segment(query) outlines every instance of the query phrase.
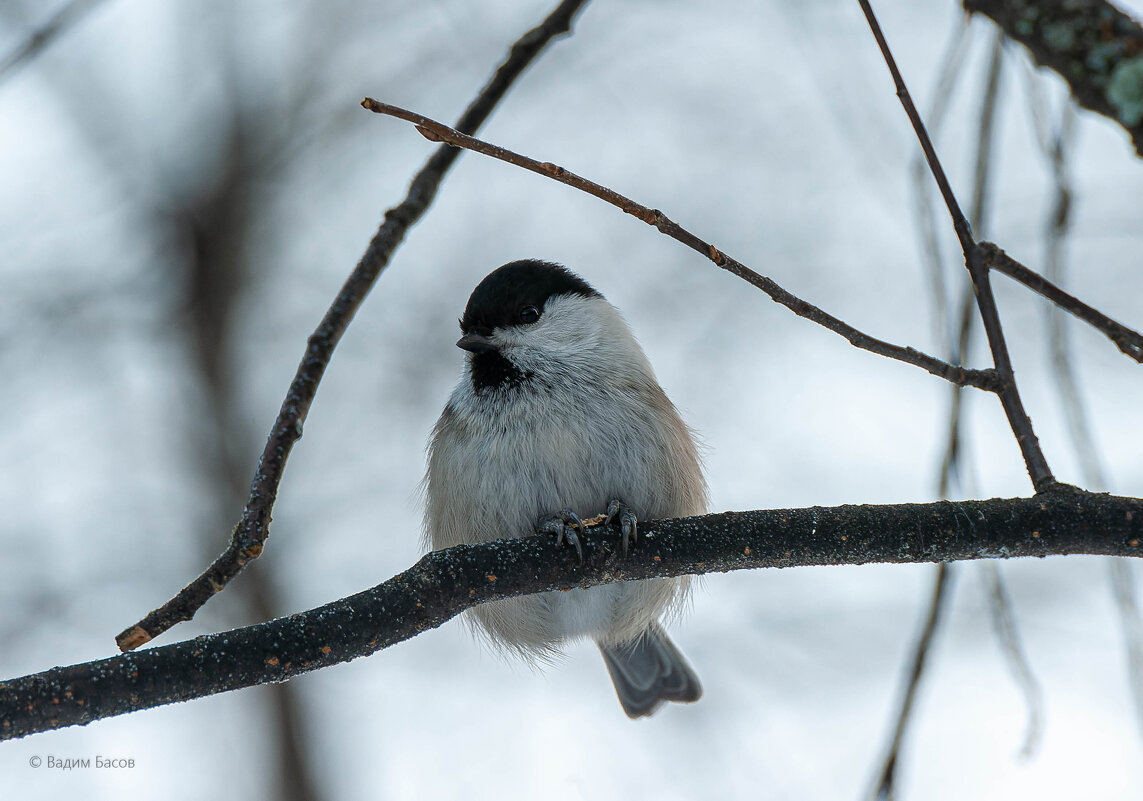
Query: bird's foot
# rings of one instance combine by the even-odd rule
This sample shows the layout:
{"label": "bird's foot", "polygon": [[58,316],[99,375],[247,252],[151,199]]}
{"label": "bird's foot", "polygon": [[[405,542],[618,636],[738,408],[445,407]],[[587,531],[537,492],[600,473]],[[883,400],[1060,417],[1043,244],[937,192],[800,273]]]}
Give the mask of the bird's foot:
{"label": "bird's foot", "polygon": [[610,524],[617,516],[621,527],[622,539],[622,553],[626,558],[630,543],[637,541],[637,519],[625,503],[618,499],[613,499],[609,501],[604,521],[605,525]]}
{"label": "bird's foot", "polygon": [[561,513],[543,516],[537,523],[535,531],[539,534],[556,534],[556,546],[561,546],[566,542],[575,547],[579,561],[582,565],[584,558],[583,546],[576,528],[578,528],[580,534],[584,533],[584,524],[575,512],[570,509],[564,509]]}

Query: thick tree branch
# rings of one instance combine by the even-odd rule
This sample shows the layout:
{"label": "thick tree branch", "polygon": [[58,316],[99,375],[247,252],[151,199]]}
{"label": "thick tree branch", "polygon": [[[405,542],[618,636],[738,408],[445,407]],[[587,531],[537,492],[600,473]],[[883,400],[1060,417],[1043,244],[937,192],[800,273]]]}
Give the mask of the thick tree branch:
{"label": "thick tree branch", "polygon": [[646,522],[638,544],[625,559],[618,555],[616,531],[589,530],[585,538],[585,561],[580,565],[572,548],[557,548],[551,537],[504,540],[429,553],[410,569],[369,590],[313,610],[257,625],[0,682],[0,739],[7,739],[287,678],[364,656],[437,626],[475,604],[538,592],[660,576],[721,572],[747,568],[842,564],[936,562],[971,559],[1080,554],[1134,556],[1143,553],[1143,499],[1094,494],[1059,485],[1032,498],[758,511]]}
{"label": "thick tree branch", "polygon": [[592,195],[635,217],[706,257],[716,265],[743,279],[798,315],[814,322],[843,337],[855,347],[919,367],[954,384],[998,392],[1003,386],[993,370],[976,370],[955,366],[910,347],[899,346],[870,336],[787,291],[771,279],[756,272],[671,220],[662,211],[644,206],[621,194],[552,163],[539,161],[465,134],[420,114],[366,97],[360,105],[371,111],[413,123],[424,137],[500,160],[547,177]]}
{"label": "thick tree branch", "polygon": [[[226,550],[198,577],[170,601],[115,637],[120,649],[126,651],[142,645],[182,621],[188,620],[262,551],[269,532],[271,513],[290,451],[302,434],[302,427],[332,353],[358,309],[407,232],[432,203],[442,179],[460,152],[452,148],[440,147],[414,178],[404,202],[386,212],[384,222],[309,340],[307,348],[259,460],[247,503]],[[510,54],[457,122],[457,128],[474,132],[488,117],[516,79],[552,40],[570,31],[572,20],[587,0],[564,0],[540,25],[524,34],[511,48]]]}
{"label": "thick tree branch", "polygon": [[1137,155],[1143,156],[1143,26],[1110,3],[1103,0],[963,0],[966,11],[985,14],[1002,28],[1008,37],[1025,45],[1037,63],[1053,69],[1069,84],[1073,96],[1083,107],[1117,121],[1131,135]]}

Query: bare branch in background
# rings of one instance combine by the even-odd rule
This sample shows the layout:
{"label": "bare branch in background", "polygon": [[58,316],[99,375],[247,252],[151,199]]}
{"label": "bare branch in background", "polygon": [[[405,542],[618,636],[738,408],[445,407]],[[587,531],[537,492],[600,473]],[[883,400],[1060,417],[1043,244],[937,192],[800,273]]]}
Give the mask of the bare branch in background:
{"label": "bare branch in background", "polygon": [[993,34],[984,89],[982,94],[978,128],[972,202],[969,219],[972,229],[977,236],[983,236],[988,219],[989,203],[991,197],[992,159],[994,150],[997,102],[999,95],[1004,53],[1003,48],[1004,36],[998,31]]}
{"label": "bare branch in background", "polygon": [[[1074,132],[1076,112],[1072,102],[1068,101],[1062,105],[1059,126],[1050,126],[1041,114],[1033,113],[1033,119],[1037,124],[1038,134],[1052,178],[1054,195],[1045,227],[1045,278],[1060,287],[1066,282],[1066,268],[1064,248],[1073,209],[1073,194],[1067,163]],[[1079,458],[1086,485],[1094,489],[1103,490],[1108,486],[1081,394],[1071,353],[1069,333],[1059,309],[1050,307],[1045,311],[1053,379],[1061,395],[1061,401],[1071,440]],[[1033,93],[1033,109],[1038,104]],[[1143,360],[1143,347],[1137,356]],[[997,261],[1011,261],[1004,257]]]}
{"label": "bare branch in background", "polygon": [[[893,732],[887,747],[872,796],[877,801],[892,801],[896,797],[897,773],[916,698],[938,627],[951,596],[950,588],[956,571],[955,565],[941,564],[934,577],[925,621],[908,657],[908,668],[903,673],[903,687],[900,691]],[[919,222],[927,256],[932,286],[941,288],[934,295],[934,305],[939,308],[936,319],[947,320],[947,297],[944,291],[943,267],[929,195],[931,185],[925,155],[921,154],[914,162],[914,179],[920,206]],[[960,428],[963,393],[961,387],[950,384],[951,401],[945,453],[939,470],[938,497],[948,499],[951,479],[963,467]],[[967,22],[958,27],[957,40],[960,46],[948,52],[935,92],[933,129],[935,134],[944,117],[955,76],[962,61],[969,30]],[[971,329],[971,296],[961,293],[964,300],[961,305],[959,336],[955,337],[942,325],[941,336],[948,339],[946,358],[953,364],[963,365],[967,359],[968,333]],[[989,95],[994,101],[998,61],[994,57],[985,104],[987,109]],[[984,135],[991,128],[983,123],[992,119],[990,110],[983,116],[978,153],[979,158],[981,142],[987,143],[991,138]],[[978,157],[977,182],[979,190],[987,171],[982,169]]]}
{"label": "bare branch in background", "polygon": [[589,529],[582,537],[585,553],[581,564],[574,549],[557,546],[553,537],[513,538],[431,552],[409,569],[377,587],[309,611],[262,624],[0,682],[0,739],[8,739],[252,685],[277,681],[370,654],[435,627],[472,606],[489,601],[549,591],[650,578],[729,571],[748,568],[846,564],[940,562],[970,559],[1079,554],[1143,556],[1143,499],[1091,493],[1060,484],[1031,498],[731,512],[641,524],[639,544],[625,558],[619,554],[617,529]]}
{"label": "bare branch in background", "polygon": [[1012,604],[998,563],[990,561],[981,565],[987,582],[990,596],[989,606],[994,629],[1004,649],[1007,664],[1024,696],[1027,715],[1024,740],[1020,750],[1021,756],[1029,758],[1037,751],[1041,740],[1043,713],[1043,691],[1032,670],[1017,627]]}
{"label": "bare branch in background", "polygon": [[[186,325],[180,327],[190,357],[186,377],[196,382],[205,403],[205,413],[188,417],[187,441],[194,472],[210,485],[201,504],[210,523],[201,528],[203,541],[224,528],[243,505],[249,477],[243,455],[254,451],[259,434],[241,422],[242,388],[229,378],[243,340],[236,332],[236,309],[244,293],[250,290],[256,270],[250,245],[257,233],[260,208],[252,187],[270,173],[262,150],[267,140],[283,136],[281,127],[245,102],[253,92],[239,89],[232,71],[223,120],[217,126],[227,132],[215,163],[217,179],[200,192],[188,192],[176,182],[163,193],[180,201],[166,204],[163,217],[186,236],[176,237],[168,259],[183,268],[180,305],[186,312]],[[273,685],[263,696],[267,720],[258,728],[276,761],[276,769],[263,772],[264,780],[277,801],[318,801],[322,796],[309,746],[316,737],[304,712],[302,685],[286,683]],[[282,610],[272,576],[262,569],[234,588],[239,601],[245,604],[246,621],[264,621],[279,616]],[[209,559],[216,546],[213,540],[201,543],[203,560]],[[289,131],[302,127],[295,117],[286,116]]]}
{"label": "bare branch in background", "polygon": [[[1027,714],[1024,742],[1020,750],[1025,757],[1031,756],[1039,742],[1042,716],[1042,691],[1032,669],[1020,636],[1010,598],[1000,566],[995,563],[988,563],[982,566],[989,589],[988,600],[993,629],[1000,641],[1007,665],[1024,698]],[[991,197],[992,156],[995,149],[995,124],[1004,54],[1005,37],[1001,31],[995,30],[992,35],[991,52],[985,87],[982,98],[970,222],[977,235],[984,236],[989,222],[988,202]],[[966,289],[963,300],[961,338],[963,345],[962,353],[967,357],[972,328],[968,323],[972,298],[971,290]],[[957,414],[952,427],[954,440],[960,440],[964,406],[958,402],[955,407]],[[941,476],[947,488],[947,476]]]}
{"label": "bare branch in background", "polygon": [[[1055,192],[1045,228],[1046,271],[1049,278],[1060,286],[1066,282],[1066,261],[1064,249],[1074,207],[1074,194],[1068,167],[1077,116],[1075,106],[1070,98],[1062,104],[1059,123],[1053,126],[1048,120],[1043,94],[1035,80],[1030,80],[1028,93],[1038,140],[1052,176]],[[1097,489],[1105,489],[1109,484],[1079,387],[1067,329],[1058,310],[1049,308],[1047,316],[1048,337],[1054,377],[1060,393],[1069,432],[1086,484]],[[1140,612],[1132,566],[1127,560],[1111,559],[1109,563],[1110,580],[1125,644],[1129,688],[1137,724],[1143,733],[1143,616]],[[1135,358],[1143,360],[1143,347],[1135,349]]]}
{"label": "bare branch in background", "polygon": [[365,97],[361,105],[370,111],[411,122],[427,138],[492,157],[547,177],[592,195],[653,226],[662,233],[702,254],[716,265],[743,279],[798,315],[814,322],[843,337],[855,347],[919,367],[950,382],[998,392],[1001,386],[992,370],[974,370],[954,366],[909,347],[896,345],[871,337],[789,292],[767,277],[761,275],[672,221],[661,210],[649,208],[606,187],[549,162],[542,162],[465,134],[418,113]]}
{"label": "bare branch in background", "polygon": [[[949,589],[957,567],[942,564],[935,578],[925,624],[909,659],[911,668],[906,672],[894,730],[873,796],[883,801],[895,798],[897,769],[914,707],[914,703],[945,607],[951,600]],[[1003,36],[998,33],[993,39],[979,117],[971,224],[974,231],[982,232],[986,224],[994,140],[995,118],[1003,57]],[[996,626],[1015,673],[1025,692],[1029,708],[1028,735],[1039,732],[1040,707],[1038,690],[1023,654],[999,570],[995,564],[987,563],[985,569],[990,577],[993,591],[990,595],[994,622],[1003,621],[1007,626]],[[961,388],[953,385],[946,450],[939,469],[938,494],[946,500],[955,478],[967,475],[968,467],[963,463],[962,430],[963,409]],[[929,269],[934,285],[942,288],[941,293],[934,296],[934,303],[940,306],[940,319],[946,316],[942,269],[926,192],[923,172],[916,172],[921,210],[919,223],[930,250]],[[972,295],[970,288],[962,294],[959,332],[956,338],[949,336],[948,360],[961,365],[967,357],[972,317]],[[952,83],[949,66],[953,59],[960,60],[958,50],[951,49],[935,91],[946,102]],[[960,479],[959,493],[970,494],[965,481]],[[968,27],[963,25],[958,27],[958,42]],[[937,105],[943,119],[945,102]],[[923,162],[916,162],[923,169]]]}
{"label": "bare branch in background", "polygon": [[[924,676],[930,650],[934,647],[937,631],[952,594],[951,589],[957,566],[942,563],[934,577],[924,623],[907,658],[908,667],[903,673],[892,736],[886,749],[872,796],[875,801],[893,801],[896,797],[898,768],[915,707],[915,700]],[[941,307],[937,319],[948,318],[939,245],[936,237],[935,220],[928,200],[930,184],[925,153],[914,161],[914,178],[923,209],[920,217],[921,227],[929,252],[929,270],[933,285],[941,288],[940,294],[934,294],[934,303]],[[951,479],[962,466],[961,429],[963,388],[950,384],[951,396],[948,438],[939,472],[938,497],[948,499]],[[980,158],[984,146],[990,142],[992,112],[990,100],[995,101],[999,61],[995,53],[988,81],[978,143],[977,184],[975,196],[980,199],[987,174],[987,159]],[[954,338],[946,329],[941,335],[948,338],[946,357],[951,364],[963,365],[967,361],[968,334],[971,330],[971,294],[962,292],[959,337]],[[934,102],[938,114],[936,124],[942,122],[952,84],[953,60],[962,61],[962,50],[949,52],[937,90],[938,102]],[[967,41],[967,22],[958,28],[961,41]],[[974,229],[979,226],[974,216]]]}
{"label": "bare branch in background", "polygon": [[[944,343],[946,352],[952,352],[952,337],[948,321],[948,302],[945,281],[944,261],[937,236],[936,220],[931,203],[932,186],[923,154],[918,154],[910,164],[911,179],[916,197],[915,211],[921,242],[921,252],[928,265],[925,274],[929,277],[933,303],[933,324],[937,341]],[[954,26],[954,32],[941,63],[939,74],[932,93],[932,103],[927,116],[931,133],[936,138],[946,116],[955,85],[963,66],[965,52],[970,39],[970,28],[965,19]],[[964,359],[949,358],[950,363],[964,363]]]}
{"label": "bare branch in background", "polygon": [[1140,613],[1140,602],[1132,564],[1123,559],[1111,559],[1110,566],[1113,592],[1118,610],[1127,656],[1128,677],[1137,724],[1143,732],[1143,617]]}
{"label": "bare branch in background", "polygon": [[[1002,34],[993,38],[978,119],[978,132],[970,224],[974,232],[983,233],[987,222],[987,201],[990,195],[991,164],[994,141],[995,110],[999,93],[1001,68],[1003,59]],[[955,385],[952,389],[945,454],[940,467],[938,482],[938,494],[943,500],[949,497],[954,479],[958,480],[960,494],[970,494],[975,490],[971,482],[965,478],[969,469],[962,458],[963,452],[962,424],[964,417],[963,393]],[[970,281],[960,294],[960,302],[956,317],[958,324],[950,343],[949,361],[960,365],[967,361],[971,347],[973,328],[973,288]]]}
{"label": "bare branch in background", "polygon": [[35,31],[19,46],[7,56],[0,60],[0,83],[18,68],[34,58],[62,34],[80,22],[86,14],[99,5],[102,0],[71,0],[47,22]]}
{"label": "bare branch in background", "polygon": [[[434,198],[440,183],[460,152],[444,146],[438,149],[414,178],[405,201],[386,212],[385,219],[357,265],[308,342],[306,353],[292,382],[258,464],[245,510],[227,548],[212,565],[175,597],[115,638],[122,651],[137,648],[180,622],[191,619],[198,609],[262,552],[268,534],[272,510],[290,451],[302,434],[302,427],[333,352],[356,312],[408,230],[422,216]],[[540,25],[524,34],[512,47],[507,58],[456,123],[461,130],[475,131],[488,117],[513,83],[553,39],[570,32],[572,20],[587,0],[564,0]]]}
{"label": "bare branch in background", "polygon": [[896,793],[896,775],[901,749],[914,706],[915,700],[939,623],[943,615],[954,566],[942,562],[938,567],[934,581],[931,599],[923,627],[911,655],[910,667],[906,674],[894,731],[873,795],[877,801],[893,801]]}
{"label": "bare branch in background", "polygon": [[1103,0],[962,0],[966,11],[984,14],[1002,28],[1008,37],[1025,45],[1038,64],[1051,68],[1067,82],[1075,99],[1084,107],[1118,122],[1131,136],[1137,154],[1143,156],[1143,26],[1112,4]]}

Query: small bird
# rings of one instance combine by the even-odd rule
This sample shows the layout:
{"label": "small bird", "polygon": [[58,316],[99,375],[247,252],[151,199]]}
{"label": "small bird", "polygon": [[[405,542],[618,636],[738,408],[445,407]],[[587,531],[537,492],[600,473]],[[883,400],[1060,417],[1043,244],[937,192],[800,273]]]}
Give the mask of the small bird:
{"label": "small bird", "polygon": [[[521,259],[494,270],[474,289],[460,322],[459,347],[468,352],[464,371],[433,431],[427,455],[425,544],[433,549],[548,532],[582,552],[577,530],[584,531],[580,518],[602,513],[621,522],[623,551],[637,535],[637,521],[702,514],[707,508],[707,490],[693,436],[660,386],[647,359],[619,311],[588,283],[559,264]],[[590,636],[598,645],[624,710],[631,719],[652,715],[665,701],[696,702],[703,692],[696,674],[663,630],[659,618],[682,604],[690,577],[640,580],[496,601],[469,610],[470,619],[498,646],[530,658],[551,658],[565,641]]]}

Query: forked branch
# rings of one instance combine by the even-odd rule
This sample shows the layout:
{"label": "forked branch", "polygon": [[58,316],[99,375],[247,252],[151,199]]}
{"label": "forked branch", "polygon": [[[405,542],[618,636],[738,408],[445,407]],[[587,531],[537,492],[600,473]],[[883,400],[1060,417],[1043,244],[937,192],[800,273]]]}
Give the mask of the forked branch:
{"label": "forked branch", "polygon": [[971,228],[956,199],[916,107],[912,100],[875,15],[868,0],[858,0],[893,79],[898,97],[910,120],[935,180],[945,201],[964,255],[966,265],[973,284],[978,308],[992,355],[995,369],[1002,382],[998,395],[1025,462],[1027,470],[1037,493],[1051,487],[1055,481],[1021,400],[990,281],[989,272],[971,232]]}
{"label": "forked branch", "polygon": [[986,264],[991,268],[1017,281],[1103,333],[1126,355],[1139,363],[1143,363],[1143,335],[1121,324],[1081,301],[1011,257],[997,245],[989,242],[980,242],[979,247]]}

